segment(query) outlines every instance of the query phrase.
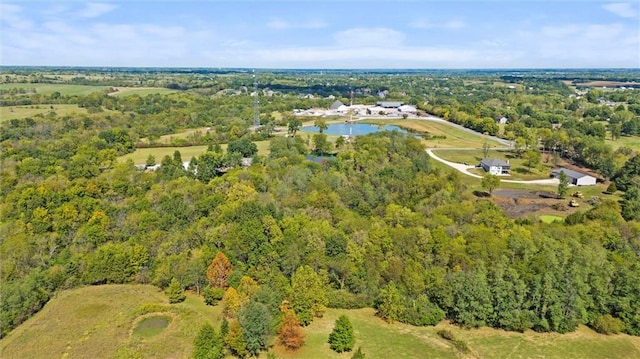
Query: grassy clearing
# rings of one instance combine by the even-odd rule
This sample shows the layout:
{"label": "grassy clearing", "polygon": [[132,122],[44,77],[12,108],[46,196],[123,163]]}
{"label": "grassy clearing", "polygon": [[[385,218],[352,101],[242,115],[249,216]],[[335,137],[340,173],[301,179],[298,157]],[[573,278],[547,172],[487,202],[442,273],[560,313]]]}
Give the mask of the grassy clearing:
{"label": "grassy clearing", "polygon": [[[46,358],[59,357],[66,358],[169,357],[189,357],[193,339],[201,325],[208,321],[217,326],[220,320],[220,307],[205,307],[201,298],[188,293],[186,302],[175,305],[169,305],[165,295],[156,287],[145,285],[109,285],[87,287],[61,292],[53,299],[37,314],[0,341],[0,350],[3,358]],[[147,312],[173,318],[167,327],[151,337],[133,336],[135,325],[141,323],[140,318]]]}
{"label": "grassy clearing", "polygon": [[640,151],[640,136],[622,136],[618,139],[614,141],[611,140],[610,134],[604,142],[608,144],[615,150],[621,147],[628,147],[636,151]]}
{"label": "grassy clearing", "polygon": [[557,222],[561,222],[565,219],[563,217],[552,215],[543,215],[539,216],[539,218],[542,222],[547,223]]}
{"label": "grassy clearing", "polygon": [[47,95],[57,92],[63,95],[87,95],[94,92],[100,92],[108,90],[110,86],[77,85],[65,84],[54,84],[32,83],[10,83],[1,85],[3,89],[9,89],[13,88],[22,89],[35,89],[36,93]]}
{"label": "grassy clearing", "polygon": [[2,122],[13,119],[19,119],[36,116],[40,114],[46,116],[53,112],[58,116],[70,115],[75,113],[82,114],[86,114],[87,112],[86,108],[81,108],[74,104],[59,104],[51,105],[39,104],[41,105],[17,106],[0,107],[0,122]]}
{"label": "grassy clearing", "polygon": [[[443,136],[446,138],[436,138],[423,141],[427,147],[434,148],[481,148],[485,137],[474,133],[468,132],[445,123],[423,120],[387,119],[367,119],[362,123],[368,123],[386,125],[395,125],[420,132],[426,132],[434,136]],[[488,140],[491,147],[503,147],[502,145],[492,140]]]}
{"label": "grassy clearing", "polygon": [[135,95],[144,96],[152,94],[168,94],[177,92],[177,90],[170,89],[158,87],[113,87],[118,91],[109,93],[109,95],[114,96],[126,96]]}
{"label": "grassy clearing", "polygon": [[[187,147],[167,147],[145,148],[141,148],[137,149],[132,153],[119,157],[120,161],[126,161],[129,159],[133,160],[134,164],[144,164],[151,153],[156,158],[156,163],[160,163],[166,155],[173,157],[173,155],[176,150],[180,151],[183,161],[189,161],[192,157],[196,157],[205,152],[208,146],[191,146]],[[256,141],[259,155],[269,155],[269,141]],[[222,144],[221,148],[226,151],[227,144]]]}
{"label": "grassy clearing", "polygon": [[[53,357],[86,358],[116,358],[133,357],[156,358],[190,358],[193,340],[202,324],[208,321],[217,328],[221,320],[221,306],[206,306],[201,297],[188,293],[185,303],[169,305],[163,293],[155,287],[144,285],[108,285],[81,288],[62,292],[47,304],[43,310],[0,341],[0,349],[3,358],[49,358]],[[353,310],[328,309],[323,318],[317,319],[305,329],[306,344],[297,352],[289,352],[278,346],[271,348],[278,359],[296,358],[350,358],[352,353],[339,354],[330,350],[327,340],[338,316],[347,315],[353,325],[356,339],[355,349],[360,346],[368,358],[451,358],[467,357],[488,358],[634,358],[640,357],[640,338],[626,335],[600,335],[585,327],[580,327],[574,333],[564,334],[526,332],[522,334],[487,328],[467,330],[443,322],[434,327],[416,327],[399,323],[388,324],[376,317],[372,308]],[[145,318],[172,318],[167,326],[152,336],[141,337],[133,334]],[[447,330],[469,347],[469,353],[463,355],[454,345],[437,334],[438,330]],[[155,330],[163,323],[156,323],[150,326]]]}
{"label": "grassy clearing", "polygon": [[[189,129],[173,134],[164,135],[159,137],[155,142],[160,143],[166,144],[170,143],[177,139],[187,139],[191,136],[198,135],[204,136],[210,128],[207,127],[203,127],[199,128],[195,128]],[[139,140],[142,142],[148,143],[148,138],[143,138]]]}

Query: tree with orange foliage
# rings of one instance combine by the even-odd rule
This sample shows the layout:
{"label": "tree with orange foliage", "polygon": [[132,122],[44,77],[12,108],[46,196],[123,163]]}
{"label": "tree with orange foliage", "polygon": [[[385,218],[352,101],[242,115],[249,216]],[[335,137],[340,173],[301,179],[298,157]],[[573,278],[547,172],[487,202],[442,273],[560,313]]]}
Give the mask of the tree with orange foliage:
{"label": "tree with orange foliage", "polygon": [[294,311],[288,308],[286,304],[282,304],[281,309],[284,313],[284,317],[278,334],[279,343],[290,350],[295,350],[301,347],[304,343],[305,335],[302,330],[299,319],[297,317]]}
{"label": "tree with orange foliage", "polygon": [[212,261],[207,270],[207,277],[211,286],[221,288],[226,288],[227,284],[227,279],[232,269],[232,266],[228,259],[222,252],[218,252],[215,257]]}

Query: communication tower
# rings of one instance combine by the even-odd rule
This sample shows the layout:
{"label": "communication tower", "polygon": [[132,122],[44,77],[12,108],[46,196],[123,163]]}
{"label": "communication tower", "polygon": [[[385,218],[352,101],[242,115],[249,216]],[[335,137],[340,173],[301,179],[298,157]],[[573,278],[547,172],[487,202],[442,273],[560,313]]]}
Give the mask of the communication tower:
{"label": "communication tower", "polygon": [[260,125],[259,110],[258,92],[257,79],[255,73],[255,69],[254,71],[253,77],[254,81],[254,97],[253,102],[254,116],[253,120],[254,124],[254,129],[258,129]]}

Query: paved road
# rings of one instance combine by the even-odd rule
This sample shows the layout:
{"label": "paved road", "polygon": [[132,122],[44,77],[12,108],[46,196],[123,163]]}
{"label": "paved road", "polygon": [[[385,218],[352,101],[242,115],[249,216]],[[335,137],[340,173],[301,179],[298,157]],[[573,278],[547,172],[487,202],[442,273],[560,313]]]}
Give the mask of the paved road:
{"label": "paved road", "polygon": [[[439,157],[433,153],[432,149],[428,149],[426,150],[430,157],[453,168],[466,175],[477,178],[482,178],[482,176],[469,172],[470,169],[475,168],[475,166],[466,165],[458,163],[445,160]],[[507,180],[501,178],[501,182],[510,183],[532,184],[549,185],[559,185],[559,179],[555,178],[536,180]]]}

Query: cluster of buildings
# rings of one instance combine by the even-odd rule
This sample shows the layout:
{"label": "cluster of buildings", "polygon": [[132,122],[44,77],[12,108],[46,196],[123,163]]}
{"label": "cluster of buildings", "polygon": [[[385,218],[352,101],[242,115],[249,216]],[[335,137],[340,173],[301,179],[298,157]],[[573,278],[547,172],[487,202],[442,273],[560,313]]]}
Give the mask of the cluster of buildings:
{"label": "cluster of buildings", "polygon": [[[560,168],[552,170],[551,177],[555,178],[559,178],[561,173],[565,174],[569,184],[579,186],[595,185],[597,181],[596,177],[583,173],[565,168]],[[485,158],[480,163],[480,165],[485,171],[494,175],[509,175],[511,170],[511,166],[509,162],[494,158]]]}
{"label": "cluster of buildings", "polygon": [[379,101],[374,105],[368,105],[358,104],[346,105],[337,99],[328,109],[321,109],[315,108],[307,110],[294,110],[294,115],[305,116],[315,116],[319,117],[338,116],[360,116],[375,117],[379,116],[392,117],[396,117],[413,116],[417,115],[417,110],[415,106],[408,105],[403,102],[397,101]]}

